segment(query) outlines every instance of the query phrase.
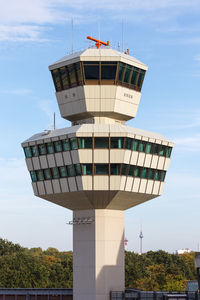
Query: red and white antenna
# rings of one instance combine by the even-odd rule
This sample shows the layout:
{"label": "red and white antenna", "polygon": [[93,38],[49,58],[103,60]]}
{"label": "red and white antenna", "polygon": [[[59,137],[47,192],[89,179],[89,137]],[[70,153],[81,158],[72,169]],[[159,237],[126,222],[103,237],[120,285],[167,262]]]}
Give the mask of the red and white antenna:
{"label": "red and white antenna", "polygon": [[128,241],[128,240],[125,236],[124,243],[125,247],[127,247]]}

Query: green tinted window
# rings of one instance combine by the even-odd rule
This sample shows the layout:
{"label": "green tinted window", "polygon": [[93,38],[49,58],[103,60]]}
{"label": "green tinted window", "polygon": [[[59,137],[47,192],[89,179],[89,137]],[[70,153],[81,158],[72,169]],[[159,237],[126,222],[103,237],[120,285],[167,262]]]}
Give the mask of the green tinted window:
{"label": "green tinted window", "polygon": [[62,140],[62,143],[63,151],[69,151],[70,149],[70,144],[68,139],[66,140]]}
{"label": "green tinted window", "polygon": [[170,158],[172,149],[171,147],[167,147],[166,150],[166,157]]}
{"label": "green tinted window", "polygon": [[149,168],[147,178],[149,179],[153,179],[154,177],[154,172],[151,168],[150,170]]}
{"label": "green tinted window", "polygon": [[46,145],[45,144],[42,144],[38,145],[38,147],[40,156],[41,155],[46,155],[47,153]]}
{"label": "green tinted window", "polygon": [[45,180],[49,180],[52,179],[52,175],[50,169],[45,169],[44,172],[44,176]]}
{"label": "green tinted window", "polygon": [[144,70],[140,70],[139,78],[138,79],[137,86],[140,90],[141,89],[144,78],[145,72]]}
{"label": "green tinted window", "polygon": [[62,150],[62,142],[60,141],[56,141],[54,142],[55,152],[61,152]]}
{"label": "green tinted window", "polygon": [[122,175],[127,175],[127,169],[128,165],[127,164],[123,164],[122,167]]}
{"label": "green tinted window", "polygon": [[67,177],[67,171],[65,166],[61,166],[57,169],[59,169],[59,173],[61,178]]}
{"label": "green tinted window", "polygon": [[80,67],[80,62],[79,62],[75,64],[77,74],[78,82],[81,83],[83,81]]}
{"label": "green tinted window", "polygon": [[108,138],[106,137],[95,137],[95,143],[94,147],[97,148],[108,148]]}
{"label": "green tinted window", "polygon": [[133,167],[133,165],[129,165],[128,176],[133,176],[134,165]]}
{"label": "green tinted window", "polygon": [[83,164],[81,165],[82,169],[82,175],[92,175],[92,164]]}
{"label": "green tinted window", "polygon": [[26,159],[27,158],[31,158],[32,157],[31,148],[29,147],[24,147],[24,151]]}
{"label": "green tinted window", "polygon": [[165,179],[166,172],[165,171],[161,171],[160,178],[161,181],[163,182]]}
{"label": "green tinted window", "polygon": [[116,62],[101,62],[101,80],[115,80],[116,72],[116,68],[117,66]]}
{"label": "green tinted window", "polygon": [[43,170],[37,170],[36,172],[38,181],[43,181],[44,179],[44,177]]}
{"label": "green tinted window", "polygon": [[128,83],[130,82],[130,76],[132,67],[128,65],[126,65],[125,74],[124,73],[124,78],[123,82]]}
{"label": "green tinted window", "polygon": [[153,147],[153,154],[158,155],[159,149],[159,145],[158,144],[154,144]]}
{"label": "green tinted window", "polygon": [[57,179],[61,176],[59,176],[59,171],[57,167],[54,167],[51,169],[52,173],[52,177],[53,179]]}
{"label": "green tinted window", "polygon": [[134,151],[138,151],[139,140],[133,140],[132,147],[133,152]]}
{"label": "green tinted window", "polygon": [[134,167],[133,177],[134,176],[135,177],[139,177],[140,175],[140,167]]}
{"label": "green tinted window", "polygon": [[52,71],[52,75],[54,83],[56,90],[57,91],[61,91],[62,89],[61,80],[59,72],[59,70],[57,69]]}
{"label": "green tinted window", "polygon": [[118,81],[122,81],[124,68],[123,69],[124,64],[122,63],[120,63],[119,68]]}
{"label": "green tinted window", "polygon": [[53,154],[54,152],[54,147],[52,142],[48,142],[50,143],[46,143],[47,151],[48,154]]}
{"label": "green tinted window", "polygon": [[152,150],[152,143],[149,143],[149,141],[146,145],[146,151],[144,151],[148,154],[150,154]]}
{"label": "green tinted window", "polygon": [[120,166],[122,165],[118,164],[110,164],[110,175],[120,175]]}
{"label": "green tinted window", "polygon": [[74,150],[78,149],[77,140],[76,138],[70,138],[71,149]]}
{"label": "green tinted window", "polygon": [[77,85],[76,77],[75,68],[73,64],[72,65],[68,65],[67,67],[69,76],[70,83],[72,87]]}
{"label": "green tinted window", "polygon": [[81,168],[80,164],[76,164],[75,166],[76,176],[80,176],[81,174]]}
{"label": "green tinted window", "polygon": [[37,157],[39,154],[38,147],[36,145],[31,147],[32,155],[33,157]]}
{"label": "green tinted window", "polygon": [[161,145],[160,146],[159,151],[159,155],[162,156],[166,155],[165,154],[165,146]]}
{"label": "green tinted window", "polygon": [[34,171],[30,171],[30,175],[32,180],[32,182],[36,182],[37,180],[36,172]]}
{"label": "green tinted window", "polygon": [[84,62],[83,65],[84,65],[84,69],[85,79],[88,80],[99,80],[99,62]]}
{"label": "green tinted window", "polygon": [[82,137],[84,138],[78,138],[78,144],[80,149],[91,149],[92,147],[92,137],[87,137],[89,138]]}
{"label": "green tinted window", "polygon": [[132,139],[130,138],[126,138],[126,142],[125,147],[127,149],[131,149],[132,143]]}
{"label": "green tinted window", "polygon": [[146,177],[147,179],[147,168],[143,168],[141,172],[141,178],[145,179]]}
{"label": "green tinted window", "polygon": [[155,170],[154,175],[154,180],[159,180],[159,171],[157,170]]}
{"label": "green tinted window", "polygon": [[97,175],[108,175],[108,164],[95,164],[94,167],[94,174]]}
{"label": "green tinted window", "polygon": [[67,69],[66,67],[62,67],[60,68],[60,72],[62,83],[63,89],[68,89],[69,87],[69,83],[68,78]]}
{"label": "green tinted window", "polygon": [[67,168],[68,176],[70,177],[74,177],[75,176],[75,172],[74,165],[68,165]]}
{"label": "green tinted window", "polygon": [[135,86],[137,82],[139,69],[135,67],[134,66],[132,75],[131,80],[131,85]]}
{"label": "green tinted window", "polygon": [[111,137],[111,148],[120,149],[124,148],[123,147],[124,142],[124,138],[120,137]]}
{"label": "green tinted window", "polygon": [[140,141],[138,151],[143,152],[145,151],[146,142],[144,141]]}

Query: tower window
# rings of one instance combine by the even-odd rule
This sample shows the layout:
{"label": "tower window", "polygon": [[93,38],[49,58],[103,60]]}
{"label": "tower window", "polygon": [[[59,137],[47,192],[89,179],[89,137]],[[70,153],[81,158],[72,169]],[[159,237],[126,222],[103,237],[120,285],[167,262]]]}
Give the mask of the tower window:
{"label": "tower window", "polygon": [[59,69],[56,69],[52,71],[52,75],[54,83],[56,90],[56,91],[60,91],[62,90],[61,79],[59,71]]}
{"label": "tower window", "polygon": [[82,175],[92,175],[92,164],[83,164],[81,165],[82,167]]}
{"label": "tower window", "polygon": [[122,137],[111,137],[111,148],[118,149],[122,149],[124,144],[124,138]]}
{"label": "tower window", "polygon": [[117,64],[116,62],[101,62],[101,80],[115,80]]}
{"label": "tower window", "polygon": [[92,147],[92,137],[87,137],[89,138],[83,137],[84,138],[80,137],[82,138],[78,138],[78,141],[79,149],[91,149]]}
{"label": "tower window", "polygon": [[95,148],[108,148],[108,138],[106,137],[95,137]]}
{"label": "tower window", "polygon": [[110,175],[120,175],[120,169],[121,165],[119,164],[110,164]]}
{"label": "tower window", "polygon": [[31,158],[32,157],[31,148],[29,147],[24,147],[24,151],[26,159],[27,158]]}
{"label": "tower window", "polygon": [[108,164],[95,164],[94,167],[94,174],[97,175],[108,175]]}
{"label": "tower window", "polygon": [[85,62],[83,63],[84,69],[85,80],[99,80],[99,62]]}

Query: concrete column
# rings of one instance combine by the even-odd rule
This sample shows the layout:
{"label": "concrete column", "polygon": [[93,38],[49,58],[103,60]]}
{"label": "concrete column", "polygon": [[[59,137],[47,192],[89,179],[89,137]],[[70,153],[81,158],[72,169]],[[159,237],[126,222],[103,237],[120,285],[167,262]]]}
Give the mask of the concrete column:
{"label": "concrete column", "polygon": [[90,224],[73,225],[73,300],[110,300],[110,291],[124,291],[124,211],[99,209],[97,210],[89,210],[75,211],[72,218],[81,219],[91,217],[94,221]]}

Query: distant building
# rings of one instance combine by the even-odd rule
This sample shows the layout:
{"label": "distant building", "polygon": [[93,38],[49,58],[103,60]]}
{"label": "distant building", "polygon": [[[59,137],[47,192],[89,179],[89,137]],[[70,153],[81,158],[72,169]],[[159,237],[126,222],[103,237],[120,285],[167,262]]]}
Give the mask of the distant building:
{"label": "distant building", "polygon": [[176,251],[176,254],[181,255],[185,253],[190,253],[193,251],[191,249],[187,248],[183,249],[181,249]]}

